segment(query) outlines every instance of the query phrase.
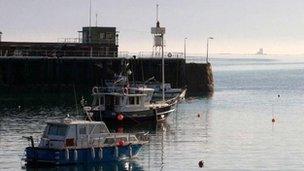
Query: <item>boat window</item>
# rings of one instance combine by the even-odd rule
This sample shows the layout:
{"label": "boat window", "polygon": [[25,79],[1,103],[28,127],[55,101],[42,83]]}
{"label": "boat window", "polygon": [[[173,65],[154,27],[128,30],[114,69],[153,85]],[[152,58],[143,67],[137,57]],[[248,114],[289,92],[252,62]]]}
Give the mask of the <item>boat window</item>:
{"label": "boat window", "polygon": [[129,104],[135,104],[135,97],[129,97]]}
{"label": "boat window", "polygon": [[107,131],[103,129],[104,128],[100,125],[97,125],[94,129],[93,134],[106,133],[107,133]]}
{"label": "boat window", "polygon": [[50,125],[48,135],[64,136],[65,135],[67,130],[67,126],[61,125]]}
{"label": "boat window", "polygon": [[79,134],[86,134],[86,127],[84,126],[80,126],[79,130]]}
{"label": "boat window", "polygon": [[119,105],[120,103],[120,97],[115,97],[114,99],[114,103],[115,105]]}
{"label": "boat window", "polygon": [[139,97],[137,97],[136,100],[136,104],[139,104]]}
{"label": "boat window", "polygon": [[106,138],[104,143],[107,144],[114,144],[115,142],[114,138]]}

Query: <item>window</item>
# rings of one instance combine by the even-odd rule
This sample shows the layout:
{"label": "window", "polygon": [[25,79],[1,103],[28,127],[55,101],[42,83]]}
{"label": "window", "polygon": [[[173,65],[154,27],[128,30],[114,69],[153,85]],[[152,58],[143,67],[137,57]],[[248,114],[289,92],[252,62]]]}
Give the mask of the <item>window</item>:
{"label": "window", "polygon": [[131,104],[131,105],[135,104],[135,98],[133,97],[129,97],[129,104]]}
{"label": "window", "polygon": [[105,142],[103,143],[108,144],[114,144],[115,142],[114,138],[106,138]]}
{"label": "window", "polygon": [[107,37],[105,38],[109,39],[113,39],[113,34],[111,33],[107,33],[106,35]]}
{"label": "window", "polygon": [[100,33],[100,39],[105,39],[105,33]]}
{"label": "window", "polygon": [[79,134],[86,134],[86,127],[85,126],[81,126],[79,129]]}
{"label": "window", "polygon": [[136,100],[136,104],[139,104],[139,97],[137,97]]}
{"label": "window", "polygon": [[51,135],[60,136],[64,136],[66,134],[67,128],[66,126],[62,125],[50,125],[49,129],[49,133],[47,134]]}
{"label": "window", "polygon": [[96,125],[98,126],[95,126],[93,133],[93,134],[97,134],[102,133],[102,129],[100,125]]}
{"label": "window", "polygon": [[120,104],[120,98],[119,97],[115,97],[114,101],[115,99],[115,103],[113,104],[118,105]]}

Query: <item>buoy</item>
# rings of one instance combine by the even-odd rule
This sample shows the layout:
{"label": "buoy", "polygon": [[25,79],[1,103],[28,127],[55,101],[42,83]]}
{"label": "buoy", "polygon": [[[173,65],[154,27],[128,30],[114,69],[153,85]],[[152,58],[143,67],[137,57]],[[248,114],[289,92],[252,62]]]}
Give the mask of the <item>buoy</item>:
{"label": "buoy", "polygon": [[115,146],[115,157],[118,158],[118,148],[119,147]]}
{"label": "buoy", "polygon": [[200,114],[198,112],[197,117],[200,117]]}
{"label": "buoy", "polygon": [[92,146],[91,151],[91,156],[93,160],[95,157],[95,150]]}
{"label": "buoy", "polygon": [[122,121],[124,118],[123,114],[118,114],[117,116],[117,120]]}
{"label": "buoy", "polygon": [[129,156],[131,159],[133,155],[131,143],[129,146]]}
{"label": "buoy", "polygon": [[119,141],[115,144],[118,146],[123,146],[124,145],[124,141],[122,140]]}
{"label": "buoy", "polygon": [[280,94],[278,94],[278,98],[280,98]]}
{"label": "buoy", "polygon": [[198,165],[200,168],[204,167],[204,161],[202,160],[200,161],[199,161]]}
{"label": "buoy", "polygon": [[275,122],[275,118],[273,118],[272,121],[273,124]]}
{"label": "buoy", "polygon": [[66,149],[65,152],[65,156],[66,160],[69,160],[69,149]]}
{"label": "buoy", "polygon": [[74,151],[74,161],[77,161],[78,159],[78,153],[76,149]]}
{"label": "buoy", "polygon": [[99,150],[99,159],[102,160],[103,158],[103,149],[101,147]]}

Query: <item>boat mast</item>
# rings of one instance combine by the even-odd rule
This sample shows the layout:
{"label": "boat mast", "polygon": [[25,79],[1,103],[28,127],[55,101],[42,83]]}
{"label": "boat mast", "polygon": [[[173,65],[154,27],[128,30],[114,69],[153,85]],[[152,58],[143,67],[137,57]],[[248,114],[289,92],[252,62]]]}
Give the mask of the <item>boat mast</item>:
{"label": "boat mast", "polygon": [[165,100],[165,89],[164,91],[165,85],[164,87],[165,79],[165,72],[164,74],[165,70],[165,66],[164,68],[165,64],[164,59],[164,46],[163,42],[164,44],[163,38],[163,34],[161,34],[162,40],[162,48],[161,46],[162,50],[162,98],[164,102]]}
{"label": "boat mast", "polygon": [[[164,102],[165,98],[165,70],[164,53],[164,41],[165,27],[160,27],[159,17],[158,10],[159,5],[157,3],[156,8],[156,27],[152,27],[151,30],[152,35],[153,33],[154,38],[154,42],[153,49],[154,49],[157,55],[161,53],[162,63],[162,83],[162,99]],[[156,51],[159,51],[159,53],[157,52]],[[154,54],[154,53],[155,52],[151,53]]]}

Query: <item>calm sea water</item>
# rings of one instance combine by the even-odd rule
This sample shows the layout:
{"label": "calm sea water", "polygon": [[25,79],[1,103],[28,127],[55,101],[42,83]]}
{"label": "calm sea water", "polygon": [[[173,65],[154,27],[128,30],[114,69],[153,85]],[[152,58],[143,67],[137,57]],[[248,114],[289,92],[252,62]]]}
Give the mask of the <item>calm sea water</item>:
{"label": "calm sea water", "polygon": [[[267,169],[276,170],[299,169],[304,168],[304,110],[304,58],[292,56],[245,56],[221,55],[211,59],[213,66],[216,89],[214,95],[210,98],[191,98],[179,105],[177,111],[169,117],[166,123],[146,126],[137,126],[132,130],[149,130],[151,134],[151,142],[142,148],[136,159],[130,161],[100,165],[84,166],[75,166],[35,169],[36,170],[120,170],[128,169],[133,170],[190,170],[213,169],[252,169],[256,170]],[[0,170],[22,170],[20,159],[28,143],[20,137],[27,135],[39,136],[45,125],[46,119],[60,118],[74,112],[72,107],[39,107],[23,106],[19,108],[2,108],[0,115]],[[199,168],[198,163],[202,159],[205,163],[205,168]],[[188,61],[197,61],[202,60],[193,58]],[[274,116],[276,120],[275,125],[271,121]]]}

